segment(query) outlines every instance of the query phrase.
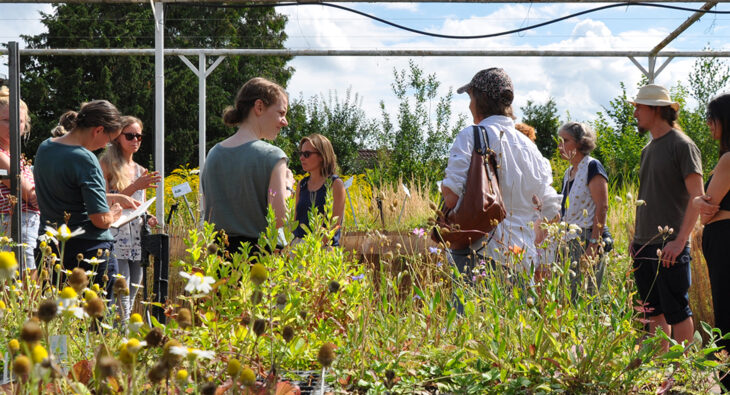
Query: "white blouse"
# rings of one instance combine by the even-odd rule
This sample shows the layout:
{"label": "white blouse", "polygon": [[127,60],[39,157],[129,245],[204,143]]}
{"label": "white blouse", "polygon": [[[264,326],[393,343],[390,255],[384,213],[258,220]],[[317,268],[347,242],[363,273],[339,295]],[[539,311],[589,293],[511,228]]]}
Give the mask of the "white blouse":
{"label": "white blouse", "polygon": [[[530,139],[514,128],[514,120],[505,116],[492,116],[481,121],[479,125],[487,130],[490,147],[497,155],[499,181],[507,216],[490,235],[486,251],[480,252],[503,264],[511,264],[506,258],[510,247],[517,246],[525,251],[522,267],[527,269],[531,263],[538,263],[538,254],[534,243],[535,233],[531,225],[541,218],[552,219],[558,215],[560,207],[561,197],[552,186],[552,171],[549,161],[542,156],[537,147]],[[448,163],[442,184],[461,197],[457,205],[461,203],[467,175],[473,149],[473,127],[469,126],[459,132],[451,148]],[[485,240],[484,238],[472,244],[471,249],[479,250]]]}

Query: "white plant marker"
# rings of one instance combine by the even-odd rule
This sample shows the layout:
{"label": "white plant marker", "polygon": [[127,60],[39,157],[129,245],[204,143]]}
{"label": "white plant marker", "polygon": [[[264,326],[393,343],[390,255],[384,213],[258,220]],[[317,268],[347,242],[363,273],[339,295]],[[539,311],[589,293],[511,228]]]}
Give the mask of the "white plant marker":
{"label": "white plant marker", "polygon": [[186,197],[187,194],[193,192],[188,182],[186,182],[172,187],[173,197],[177,198],[182,196],[186,205],[192,221],[196,220],[193,215],[192,210]]}
{"label": "white plant marker", "polygon": [[401,210],[398,219],[398,224],[400,224],[401,220],[405,207],[406,200],[410,198],[411,196],[409,189],[402,182],[401,186],[406,196],[404,197]]}

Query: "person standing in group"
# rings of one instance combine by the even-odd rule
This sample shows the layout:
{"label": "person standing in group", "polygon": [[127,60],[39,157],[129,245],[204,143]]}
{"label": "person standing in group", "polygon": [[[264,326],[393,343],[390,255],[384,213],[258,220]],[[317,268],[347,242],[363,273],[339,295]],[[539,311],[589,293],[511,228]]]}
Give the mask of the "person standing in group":
{"label": "person standing in group", "polygon": [[[35,185],[31,165],[21,156],[21,174],[20,178],[22,199],[22,215],[21,242],[25,244],[24,255],[25,268],[31,270],[31,277],[35,276],[36,264],[34,254],[40,221],[40,215],[35,190]],[[0,169],[6,170],[10,175],[10,114],[9,89],[3,85],[0,89]],[[0,214],[4,232],[8,237],[10,234],[10,218],[12,214],[10,179],[5,177],[0,184]],[[20,105],[20,135],[25,136],[30,130],[30,125],[27,104],[21,100]]]}
{"label": "person standing in group", "polygon": [[[69,111],[62,116],[59,123],[67,132],[60,137],[52,137],[42,142],[37,150],[33,171],[36,182],[36,192],[41,214],[41,222],[44,226],[59,227],[65,225],[76,235],[66,241],[62,265],[67,271],[77,267],[96,272],[94,282],[102,284],[105,273],[110,280],[117,271],[117,264],[114,252],[114,240],[109,229],[112,223],[120,217],[123,208],[134,208],[139,203],[128,197],[116,194],[106,194],[106,183],[98,160],[92,151],[98,150],[118,137],[121,132],[121,118],[116,106],[105,100],[96,100],[82,105],[79,112]],[[108,255],[97,256],[98,251],[109,251]],[[60,256],[60,251],[53,245],[56,253]],[[103,261],[97,264],[91,258]],[[109,281],[108,291],[114,282]]]}
{"label": "person standing in group", "polygon": [[204,219],[215,224],[217,230],[224,230],[228,236],[229,252],[236,252],[242,243],[251,243],[254,253],[264,246],[258,246],[258,238],[267,226],[266,214],[269,204],[274,209],[277,227],[282,227],[287,216],[286,196],[292,181],[287,166],[288,157],[281,149],[262,140],[274,140],[282,128],[288,125],[286,117],[288,106],[288,96],[281,86],[258,76],[246,82],[237,93],[235,104],[224,111],[223,120],[227,126],[236,126],[238,130],[234,134],[216,145],[209,152],[202,173],[201,182],[204,199]]}
{"label": "person standing in group", "polygon": [[[702,240],[702,249],[707,264],[712,293],[715,323],[715,327],[719,328],[723,334],[730,332],[730,289],[725,281],[730,280],[730,244],[727,239],[730,234],[730,93],[725,93],[711,100],[707,107],[706,121],[713,139],[718,140],[720,147],[720,158],[706,185],[706,195],[694,199],[694,204],[701,212],[701,222],[705,225]],[[725,391],[730,390],[730,374],[726,373],[721,381]],[[729,351],[730,341],[726,340],[719,340],[718,345]]]}
{"label": "person standing in group", "polygon": [[[689,306],[688,290],[691,283],[689,238],[697,220],[699,211],[692,203],[693,198],[703,195],[701,154],[693,141],[680,130],[677,124],[679,106],[677,102],[672,101],[666,88],[651,84],[641,88],[632,103],[635,107],[634,115],[640,133],[650,132],[652,139],[642,150],[639,174],[639,186],[638,199],[644,202],[636,207],[635,233],[631,248],[635,281],[649,321],[649,329],[652,334],[658,327],[679,342],[692,339],[693,329],[692,311]],[[668,350],[668,342],[663,345]]]}
{"label": "person standing in group", "polygon": [[[513,84],[507,73],[502,68],[489,68],[478,72],[468,84],[458,89],[458,93],[468,93],[470,98],[469,108],[473,117],[474,124],[486,129],[489,146],[496,154],[498,162],[498,176],[506,217],[490,234],[475,241],[468,248],[461,250],[451,250],[451,259],[461,273],[468,273],[467,282],[476,262],[483,259],[490,260],[499,267],[512,265],[508,270],[521,269],[527,270],[538,265],[536,235],[532,223],[539,223],[542,218],[554,219],[558,214],[560,197],[552,187],[552,172],[549,162],[543,158],[536,145],[525,135],[515,129],[512,105],[514,94]],[[459,132],[451,148],[442,188],[444,205],[449,208],[456,207],[463,195],[474,145],[473,127],[469,126]],[[504,260],[509,252],[518,249],[524,251],[523,259],[515,265]]]}
{"label": "person standing in group", "polygon": [[[143,126],[142,121],[135,117],[125,116],[121,118],[122,132],[105,150],[100,157],[100,163],[106,182],[107,192],[124,194],[140,202],[146,201],[146,189],[153,188],[161,180],[157,172],[149,172],[133,160],[133,156],[141,147]],[[135,297],[142,280],[142,274],[141,261],[142,257],[141,244],[141,230],[144,225],[143,218],[138,218],[111,230],[114,241],[114,251],[117,259],[119,272],[126,279],[131,294],[121,297],[121,316],[123,321],[129,320]],[[149,226],[155,226],[157,222],[156,217],[149,216]]]}
{"label": "person standing in group", "polygon": [[336,175],[337,163],[333,147],[329,139],[321,134],[313,134],[301,139],[299,155],[302,167],[309,175],[300,181],[296,193],[295,219],[299,222],[298,226],[294,231],[295,240],[303,238],[306,233],[303,226],[309,226],[309,211],[313,206],[319,214],[325,214],[325,208],[327,191],[331,189],[333,202],[332,215],[336,220],[338,228],[330,244],[334,246],[339,246],[340,230],[344,215],[345,197],[345,189],[343,181]]}
{"label": "person standing in group", "polygon": [[569,260],[577,265],[572,267],[573,272],[571,281],[572,291],[575,298],[578,285],[586,269],[585,264],[596,262],[591,272],[595,275],[595,283],[589,281],[587,289],[591,292],[599,289],[602,281],[605,263],[600,248],[605,239],[610,237],[606,224],[608,208],[608,176],[601,162],[589,155],[596,148],[596,134],[586,123],[568,122],[558,130],[560,155],[571,164],[565,172],[563,179],[561,217],[564,222],[577,225],[582,229],[575,234],[568,234],[567,246]]}

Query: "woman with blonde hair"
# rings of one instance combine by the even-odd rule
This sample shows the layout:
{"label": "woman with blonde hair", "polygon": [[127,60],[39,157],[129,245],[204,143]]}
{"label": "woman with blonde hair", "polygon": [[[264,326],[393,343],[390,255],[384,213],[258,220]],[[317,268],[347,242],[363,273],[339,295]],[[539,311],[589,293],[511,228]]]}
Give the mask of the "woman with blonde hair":
{"label": "woman with blonde hair", "polygon": [[[122,132],[105,150],[99,159],[106,183],[107,193],[120,193],[141,202],[146,200],[146,189],[153,188],[161,180],[158,172],[149,172],[133,160],[133,155],[139,150],[142,139],[143,123],[138,118],[124,115],[121,119]],[[111,231],[115,239],[114,248],[118,263],[119,273],[124,276],[130,288],[130,294],[121,298],[121,310],[123,322],[128,319],[142,278],[141,260],[142,256],[140,235],[143,224],[143,218],[138,218]],[[155,216],[149,216],[149,225],[154,227],[157,223]]]}
{"label": "woman with blonde hair", "polygon": [[338,228],[330,243],[334,246],[339,246],[340,230],[344,214],[345,190],[343,181],[335,174],[337,169],[336,157],[330,140],[320,134],[313,134],[303,138],[300,142],[300,148],[299,155],[303,170],[310,174],[301,180],[296,191],[295,219],[300,223],[294,232],[295,240],[304,238],[306,232],[304,228],[309,226],[309,213],[312,208],[316,209],[319,214],[324,214],[328,189],[332,191],[333,203],[332,215],[336,220]]}
{"label": "woman with blonde hair", "polygon": [[204,197],[204,220],[215,224],[216,229],[225,231],[228,236],[228,252],[236,252],[242,244],[249,243],[255,252],[259,251],[258,239],[267,226],[266,216],[269,205],[274,209],[277,227],[282,227],[287,216],[286,195],[291,182],[288,178],[287,156],[281,149],[263,140],[274,140],[282,128],[288,125],[286,118],[288,106],[288,96],[280,85],[258,76],[246,82],[237,93],[234,104],[224,111],[223,120],[227,126],[234,126],[238,129],[234,134],[216,145],[210,150],[201,175],[201,185]]}
{"label": "woman with blonde hair", "polygon": [[[35,190],[35,184],[31,167],[21,155],[21,173],[20,177],[22,205],[22,217],[21,242],[27,245],[24,250],[25,269],[30,269],[34,274],[36,268],[34,254],[40,221],[40,215]],[[0,89],[0,169],[6,170],[10,175],[10,114],[9,89],[3,85]],[[0,214],[3,230],[7,236],[10,232],[10,218],[12,214],[10,179],[5,177],[0,184]],[[20,105],[20,130],[21,136],[26,136],[30,131],[30,122],[27,104],[21,100]]]}

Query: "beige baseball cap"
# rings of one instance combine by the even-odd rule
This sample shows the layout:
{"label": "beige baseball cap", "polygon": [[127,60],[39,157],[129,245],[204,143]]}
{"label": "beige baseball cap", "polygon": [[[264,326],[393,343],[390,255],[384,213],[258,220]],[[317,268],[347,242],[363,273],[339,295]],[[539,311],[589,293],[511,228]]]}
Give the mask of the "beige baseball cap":
{"label": "beige baseball cap", "polygon": [[672,101],[668,90],[662,86],[653,84],[651,84],[641,87],[634,101],[629,102],[634,105],[638,104],[642,104],[650,106],[671,106],[675,111],[679,111],[679,103],[675,101]]}

